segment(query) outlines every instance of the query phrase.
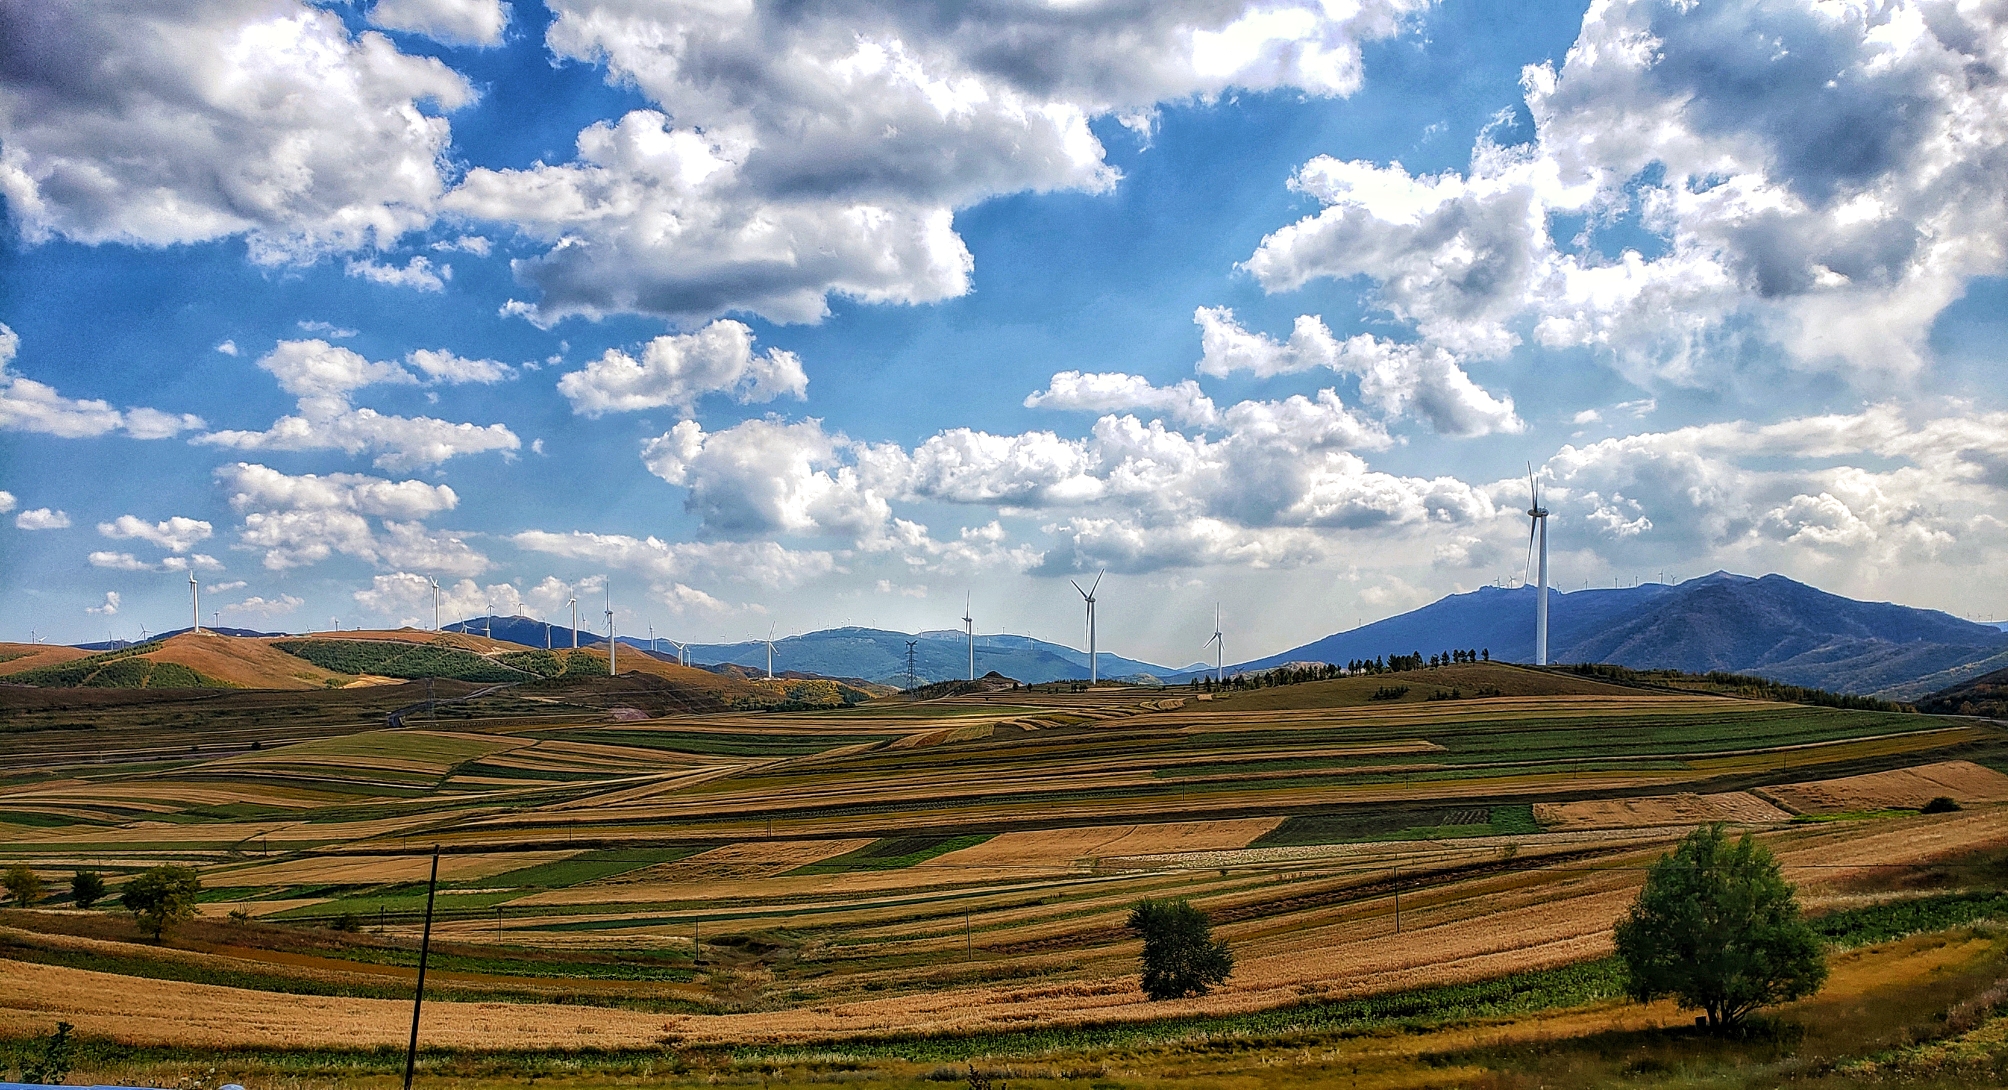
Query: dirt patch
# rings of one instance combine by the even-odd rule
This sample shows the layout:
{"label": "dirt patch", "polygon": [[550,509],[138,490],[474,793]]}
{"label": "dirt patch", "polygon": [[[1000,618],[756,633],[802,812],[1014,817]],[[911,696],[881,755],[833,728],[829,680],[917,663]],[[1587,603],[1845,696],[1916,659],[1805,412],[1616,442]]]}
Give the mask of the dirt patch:
{"label": "dirt patch", "polygon": [[1856,776],[1760,788],[1757,793],[1795,812],[1817,815],[1889,808],[1919,808],[1935,797],[1947,796],[1961,803],[2008,802],[2008,776],[1968,761],[1949,761],[1922,766]]}
{"label": "dirt patch", "polygon": [[1564,831],[1581,829],[1697,825],[1720,821],[1742,825],[1772,824],[1788,821],[1793,815],[1747,792],[1710,794],[1685,793],[1634,798],[1583,801],[1559,804],[1534,804],[1534,817],[1544,828]]}

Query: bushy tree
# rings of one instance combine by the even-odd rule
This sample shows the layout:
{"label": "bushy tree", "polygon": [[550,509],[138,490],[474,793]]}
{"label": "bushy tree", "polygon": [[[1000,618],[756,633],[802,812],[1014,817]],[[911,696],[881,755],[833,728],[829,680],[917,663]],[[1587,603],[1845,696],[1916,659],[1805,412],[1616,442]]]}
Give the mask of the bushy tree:
{"label": "bushy tree", "polygon": [[1616,929],[1616,947],[1628,973],[1628,992],[1641,1003],[1669,995],[1688,1008],[1702,1010],[1712,1030],[1735,1025],[1757,1009],[1813,994],[1828,974],[1821,940],[1803,920],[1793,891],[1770,852],[1747,833],[1732,843],[1719,823],[1696,830],[1653,866],[1638,899]]}
{"label": "bushy tree", "polygon": [[102,877],[97,872],[80,870],[74,873],[71,882],[72,901],[80,908],[89,908],[103,897],[105,888]]}
{"label": "bushy tree", "polygon": [[134,914],[142,929],[150,932],[156,942],[161,941],[165,930],[192,917],[197,896],[203,886],[195,869],[183,866],[164,865],[154,867],[135,876],[127,882],[121,895],[121,903]]}
{"label": "bushy tree", "polygon": [[14,906],[24,907],[41,899],[45,888],[41,880],[27,865],[17,864],[5,870],[4,875],[0,875],[0,886],[4,886]]}
{"label": "bushy tree", "polygon": [[1210,920],[1206,913],[1183,899],[1141,900],[1132,909],[1128,926],[1143,937],[1142,988],[1154,1001],[1206,994],[1212,985],[1224,982],[1232,971],[1234,958],[1225,943],[1211,939]]}

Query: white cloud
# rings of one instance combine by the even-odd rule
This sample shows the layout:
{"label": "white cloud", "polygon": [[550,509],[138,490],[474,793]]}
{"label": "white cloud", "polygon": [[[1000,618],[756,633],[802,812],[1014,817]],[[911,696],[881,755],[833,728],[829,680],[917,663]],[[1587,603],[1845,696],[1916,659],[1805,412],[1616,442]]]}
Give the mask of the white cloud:
{"label": "white cloud", "polygon": [[1349,95],[1360,83],[1360,42],[1392,35],[1419,2],[1379,0],[1341,6],[1300,0],[1101,8],[1027,5],[958,8],[952,19],[919,8],[865,3],[640,7],[611,0],[560,1],[545,42],[559,57],[606,65],[609,80],[638,89],[654,106],[584,130],[573,163],[470,172],[446,203],[463,216],[512,224],[552,245],[548,253],[515,266],[542,298],[518,309],[545,324],[570,316],[636,311],[695,322],[737,309],[784,321],[816,321],[831,294],[872,302],[925,303],[966,293],[972,262],[951,221],[955,210],[1007,192],[1065,190],[1107,192],[1118,179],[1089,123],[1106,115],[1139,124],[1154,105],[1246,89],[1296,88],[1315,95]]}
{"label": "white cloud", "polygon": [[492,243],[485,237],[478,235],[461,235],[454,239],[437,241],[430,245],[433,250],[438,251],[471,253],[481,257],[486,257],[491,253]]}
{"label": "white cloud", "polygon": [[0,86],[0,189],[24,237],[35,242],[58,236],[88,243],[117,242],[163,246],[243,235],[259,263],[303,261],[324,253],[387,245],[430,222],[442,190],[450,125],[436,110],[457,108],[475,98],[469,83],[438,60],[405,55],[379,32],[350,36],[339,14],[290,0],[218,0],[198,5],[156,1],[136,4],[36,6],[35,15],[6,19],[11,60]]}
{"label": "white cloud", "polygon": [[435,268],[430,260],[423,256],[412,256],[404,266],[389,265],[369,258],[350,258],[346,265],[347,275],[391,287],[403,287],[425,292],[438,292],[443,290],[445,281],[452,278],[451,265],[441,265]]}
{"label": "white cloud", "polygon": [[249,584],[241,579],[202,586],[202,592],[210,594],[223,593],[244,588]]}
{"label": "white cloud", "polygon": [[304,599],[288,594],[282,594],[271,600],[260,596],[252,596],[238,602],[220,606],[217,612],[227,616],[243,616],[259,618],[269,618],[283,615],[293,612],[305,604]]}
{"label": "white cloud", "polygon": [[685,508],[701,517],[707,531],[729,538],[749,538],[772,534],[834,534],[861,537],[875,533],[891,516],[883,493],[866,480],[852,458],[855,447],[842,437],[826,434],[816,419],[788,425],[773,419],[754,419],[708,435],[695,421],[685,421],[644,445],[643,458],[651,473],[689,490]]}
{"label": "white cloud", "polygon": [[295,323],[304,332],[320,334],[325,337],[337,340],[350,339],[359,336],[359,331],[350,328],[340,327],[326,321],[301,319]]}
{"label": "white cloud", "polygon": [[10,492],[4,490],[0,490],[0,513],[4,513],[12,510],[17,504],[17,498]]}
{"label": "white cloud", "polygon": [[118,614],[121,602],[121,597],[117,591],[106,592],[103,603],[99,606],[87,607],[86,612],[91,614],[107,616]]}
{"label": "white cloud", "polygon": [[639,361],[620,349],[608,349],[601,358],[559,379],[558,390],[572,402],[573,412],[594,418],[608,412],[673,407],[688,415],[702,396],[715,393],[731,394],[740,404],[771,401],[785,394],[803,400],[808,380],[797,354],[772,347],[763,355],[754,354],[753,333],[745,324],[731,320],[717,320],[694,333],[660,336],[648,342]]}
{"label": "white cloud", "polygon": [[129,553],[110,551],[94,551],[88,555],[87,561],[95,567],[124,571],[172,572],[209,571],[222,570],[223,565],[213,557],[199,553],[186,556],[169,556],[157,563],[142,561]]}
{"label": "white cloud", "polygon": [[501,0],[378,0],[369,13],[369,22],[374,26],[424,35],[445,44],[464,46],[495,46],[501,43],[511,15],[511,6]]}
{"label": "white cloud", "polygon": [[[448,485],[430,485],[417,480],[395,481],[355,474],[288,475],[259,464],[236,463],[215,470],[216,479],[229,493],[231,506],[245,515],[238,543],[263,553],[263,566],[276,571],[317,563],[337,554],[402,567],[420,567],[446,575],[472,575],[487,570],[492,564],[459,535],[426,528],[420,520],[458,505],[458,497]],[[382,520],[382,536],[370,523],[371,516]]]}
{"label": "white cloud", "polygon": [[433,382],[451,384],[493,384],[513,377],[515,372],[511,367],[498,361],[487,359],[468,359],[443,349],[438,350],[418,349],[408,354],[406,361]]}
{"label": "white cloud", "polygon": [[204,428],[202,418],[189,414],[173,414],[146,408],[121,411],[102,400],[79,400],[63,397],[52,387],[12,372],[10,364],[18,352],[19,338],[9,327],[0,323],[0,431],[11,430],[45,434],[63,438],[91,438],[122,430],[135,439],[169,438],[183,431]]}
{"label": "white cloud", "polygon": [[1026,407],[1095,412],[1126,411],[1162,412],[1181,423],[1208,427],[1218,422],[1219,414],[1212,400],[1204,395],[1195,380],[1186,379],[1168,387],[1157,387],[1141,376],[1122,373],[1087,373],[1068,371],[1054,374],[1047,389],[1029,395],[1023,403]]}
{"label": "white cloud", "polygon": [[240,354],[240,350],[233,340],[226,339],[215,346],[215,351],[228,356],[235,357]]}
{"label": "white cloud", "polygon": [[[72,524],[69,516],[64,511],[45,508],[24,510],[15,517],[15,524],[17,528],[25,530],[54,530],[67,528]],[[0,506],[0,512],[8,508],[11,504]]]}
{"label": "white cloud", "polygon": [[[298,398],[299,415],[283,417],[264,432],[220,430],[195,438],[195,442],[241,450],[295,450],[340,449],[352,455],[375,451],[374,465],[393,471],[438,464],[459,455],[520,449],[520,439],[503,424],[482,426],[423,417],[409,418],[353,407],[351,396],[355,390],[374,384],[414,384],[419,380],[394,361],[371,361],[349,349],[317,340],[282,342],[258,363]],[[438,356],[428,358],[436,365],[446,366]]]}
{"label": "white cloud", "polygon": [[94,551],[88,555],[87,560],[93,566],[107,569],[125,571],[151,571],[157,569],[129,553],[110,551]]}
{"label": "white cloud", "polygon": [[[1529,320],[1543,345],[1600,347],[1634,379],[1710,385],[1747,355],[1739,345],[1771,343],[1795,366],[1837,370],[1872,384],[1922,367],[1933,322],[1973,279],[2008,269],[2008,108],[1992,76],[2008,64],[2008,21],[1996,7],[1741,2],[1706,6],[1626,0],[1593,6],[1560,69],[1535,65],[1522,74],[1536,141],[1504,150],[1481,138],[1467,172],[1412,177],[1400,166],[1313,158],[1292,181],[1326,208],[1267,236],[1245,265],[1268,290],[1288,290],[1317,277],[1369,277],[1383,306],[1431,342],[1456,352],[1496,354],[1516,343],[1515,323]],[[1600,249],[1599,233],[1615,225],[1647,234],[1655,254]],[[1557,214],[1586,225],[1573,240],[1550,236]]]}
{"label": "white cloud", "polygon": [[1451,352],[1433,345],[1400,343],[1361,333],[1340,343],[1318,316],[1299,316],[1287,344],[1242,328],[1227,307],[1199,308],[1194,316],[1202,331],[1202,358],[1197,368],[1204,374],[1227,376],[1246,369],[1261,378],[1322,367],[1359,378],[1362,401],[1389,417],[1410,416],[1424,420],[1438,433],[1463,436],[1521,432],[1525,427],[1514,411],[1511,397],[1495,397],[1472,381]]}
{"label": "white cloud", "polygon": [[158,523],[149,523],[132,515],[121,515],[115,521],[98,523],[97,529],[101,535],[116,540],[143,540],[175,553],[185,553],[195,544],[212,536],[213,526],[210,522],[177,516]]}

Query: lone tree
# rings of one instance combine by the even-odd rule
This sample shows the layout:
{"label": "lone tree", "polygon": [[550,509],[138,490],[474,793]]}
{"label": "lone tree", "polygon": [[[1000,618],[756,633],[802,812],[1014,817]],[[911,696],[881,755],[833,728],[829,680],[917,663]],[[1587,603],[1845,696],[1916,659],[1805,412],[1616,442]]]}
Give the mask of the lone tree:
{"label": "lone tree", "polygon": [[1822,942],[1801,917],[1792,886],[1784,880],[1772,854],[1747,833],[1732,844],[1719,823],[1697,829],[1652,867],[1642,893],[1616,929],[1616,949],[1627,970],[1629,994],[1641,1003],[1669,995],[1688,1008],[1703,1010],[1708,1027],[1716,1031],[1735,1025],[1757,1009],[1813,994],[1828,975]]}
{"label": "lone tree", "polygon": [[40,899],[45,891],[41,879],[26,865],[18,864],[8,868],[0,878],[0,886],[4,886],[15,907],[24,907]]}
{"label": "lone tree", "polygon": [[193,917],[196,898],[203,885],[194,869],[184,866],[164,865],[154,867],[135,876],[126,883],[120,899],[123,906],[133,913],[142,929],[151,933],[155,942],[160,942],[166,929]]}
{"label": "lone tree", "polygon": [[1224,982],[1232,971],[1234,958],[1225,944],[1211,938],[1210,920],[1204,911],[1181,899],[1139,901],[1133,908],[1128,921],[1130,928],[1143,936],[1142,987],[1153,1001],[1205,994],[1212,985]]}
{"label": "lone tree", "polygon": [[77,907],[87,909],[103,898],[105,889],[102,876],[93,871],[80,870],[74,873],[71,882],[71,892],[73,901]]}

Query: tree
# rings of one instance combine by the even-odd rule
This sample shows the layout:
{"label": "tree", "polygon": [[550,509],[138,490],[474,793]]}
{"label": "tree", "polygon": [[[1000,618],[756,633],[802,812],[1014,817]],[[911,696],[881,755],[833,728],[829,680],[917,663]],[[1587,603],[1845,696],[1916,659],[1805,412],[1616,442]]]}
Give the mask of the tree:
{"label": "tree", "polygon": [[40,1059],[27,1061],[22,1068],[22,1079],[25,1084],[60,1085],[70,1072],[73,1061],[71,1031],[75,1028],[69,1023],[59,1021],[53,1034],[43,1042],[43,1051]]}
{"label": "tree", "polygon": [[104,883],[102,878],[97,872],[80,870],[74,873],[71,883],[72,900],[78,907],[88,909],[104,896]]}
{"label": "tree", "polygon": [[1129,916],[1129,927],[1143,936],[1142,988],[1154,1001],[1206,994],[1212,985],[1225,981],[1233,969],[1233,956],[1224,942],[1212,940],[1208,915],[1183,899],[1138,901]]}
{"label": "tree", "polygon": [[4,886],[15,907],[24,907],[40,899],[44,891],[44,886],[40,878],[26,865],[18,864],[7,869],[4,876],[0,876],[0,886]]}
{"label": "tree", "polygon": [[121,904],[134,914],[139,925],[159,942],[167,928],[193,917],[195,900],[203,885],[194,868],[164,864],[145,871],[128,881],[121,896]]}
{"label": "tree", "polygon": [[1735,1025],[1757,1009],[1813,994],[1827,978],[1822,941],[1802,919],[1792,886],[1785,881],[1772,854],[1747,833],[1732,844],[1719,823],[1695,830],[1650,869],[1644,889],[1616,931],[1616,948],[1627,970],[1629,994],[1641,1003],[1669,995],[1688,1008],[1703,1010],[1708,1027],[1718,1030]]}

